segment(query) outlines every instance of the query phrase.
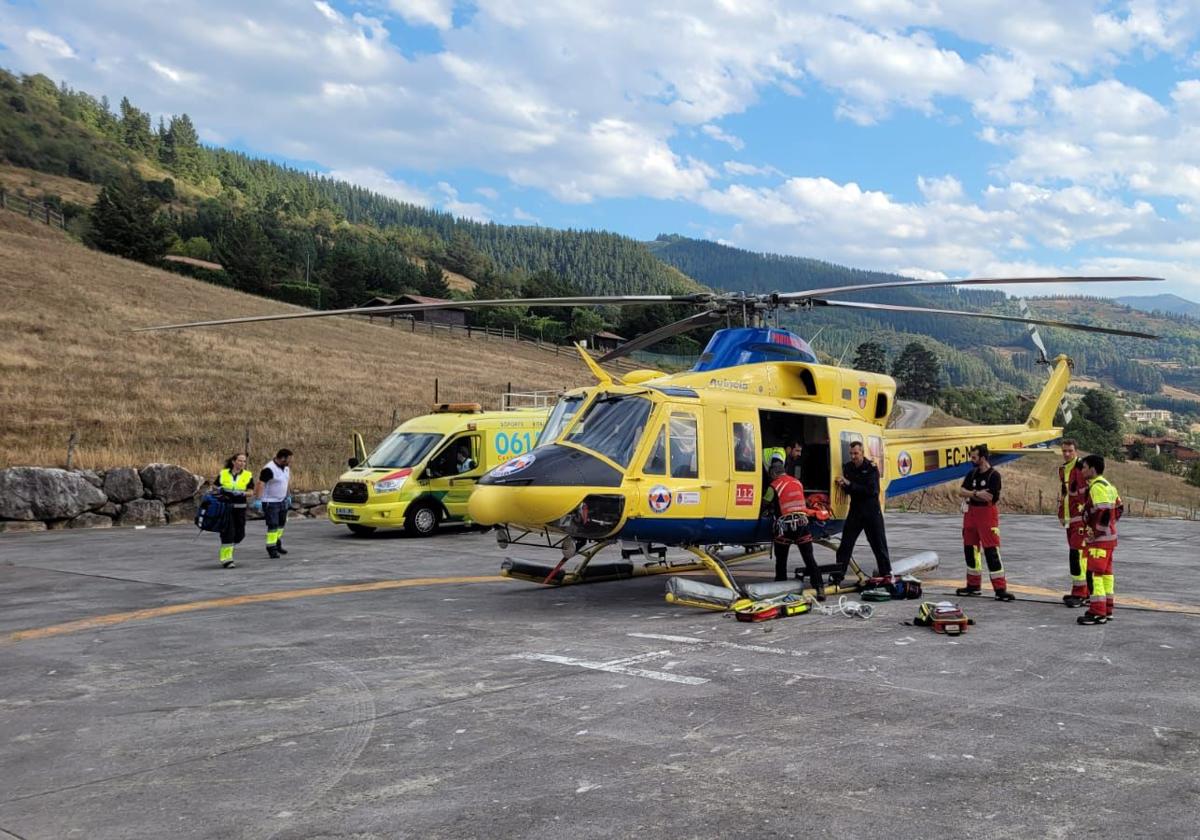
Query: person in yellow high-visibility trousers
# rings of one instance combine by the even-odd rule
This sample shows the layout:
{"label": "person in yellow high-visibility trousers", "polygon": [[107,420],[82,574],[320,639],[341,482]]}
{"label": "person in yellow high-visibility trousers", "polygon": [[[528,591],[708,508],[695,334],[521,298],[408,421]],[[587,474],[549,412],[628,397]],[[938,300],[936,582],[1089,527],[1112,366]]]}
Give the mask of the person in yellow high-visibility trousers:
{"label": "person in yellow high-visibility trousers", "polygon": [[1114,597],[1113,557],[1117,543],[1117,523],[1123,511],[1123,504],[1116,487],[1104,477],[1105,463],[1102,456],[1092,454],[1081,459],[1079,465],[1081,475],[1088,482],[1088,491],[1083,510],[1086,539],[1084,550],[1087,556],[1087,567],[1092,579],[1092,593],[1086,613],[1076,619],[1078,624],[1085,625],[1105,624],[1113,619]]}
{"label": "person in yellow high-visibility trousers", "polygon": [[291,450],[284,448],[279,450],[274,458],[265,464],[258,477],[259,483],[255,500],[261,504],[267,528],[266,537],[266,550],[270,558],[275,559],[289,552],[284,548],[282,539],[290,505],[289,495]]}
{"label": "person in yellow high-visibility trousers", "polygon": [[218,496],[230,506],[229,515],[220,533],[221,541],[219,560],[222,568],[234,568],[234,546],[244,540],[247,509],[247,498],[254,486],[254,475],[246,468],[247,458],[246,453],[236,453],[225,461],[225,468],[221,470],[217,483]]}

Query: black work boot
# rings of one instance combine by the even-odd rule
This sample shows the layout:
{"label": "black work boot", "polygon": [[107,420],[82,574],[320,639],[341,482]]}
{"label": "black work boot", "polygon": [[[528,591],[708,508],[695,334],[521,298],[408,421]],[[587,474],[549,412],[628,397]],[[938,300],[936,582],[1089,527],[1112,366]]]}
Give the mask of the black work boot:
{"label": "black work boot", "polygon": [[289,553],[284,547],[282,540],[283,539],[279,539],[276,544],[276,549],[280,555],[285,555]]}
{"label": "black work boot", "polygon": [[820,602],[824,602],[826,599],[824,584],[820,577],[815,577],[812,582],[815,593],[815,599]]}
{"label": "black work boot", "polygon": [[994,591],[994,596],[997,601],[1007,602],[1015,600],[1015,596],[1007,591],[1006,589],[998,589]]}
{"label": "black work boot", "polygon": [[981,587],[969,585],[964,587],[960,587],[956,589],[956,595],[961,596],[976,596],[981,594]]}
{"label": "black work boot", "polygon": [[270,544],[267,548],[267,553],[271,559],[280,559],[280,554],[276,546]]}
{"label": "black work boot", "polygon": [[1078,608],[1085,605],[1085,600],[1082,596],[1074,595],[1065,595],[1063,598],[1064,605],[1070,608]]}

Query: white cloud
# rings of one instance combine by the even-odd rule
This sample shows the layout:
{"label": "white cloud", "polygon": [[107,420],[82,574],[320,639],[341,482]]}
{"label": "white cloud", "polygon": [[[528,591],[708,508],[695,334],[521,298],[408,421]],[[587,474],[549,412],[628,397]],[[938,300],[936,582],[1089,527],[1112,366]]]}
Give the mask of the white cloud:
{"label": "white cloud", "polygon": [[514,206],[510,214],[513,219],[520,222],[524,222],[534,224],[538,224],[540,221],[538,217],[525,211],[521,207]]}
{"label": "white cloud", "polygon": [[414,25],[428,25],[444,31],[452,26],[453,0],[390,0],[389,7],[396,12],[407,22]]}
{"label": "white cloud", "polygon": [[701,127],[701,131],[706,135],[716,140],[727,144],[737,151],[742,150],[745,146],[744,141],[737,137],[726,133],[718,126],[711,124],[706,124]]}
{"label": "white cloud", "polygon": [[733,161],[726,161],[721,165],[728,174],[738,176],[781,176],[782,174],[778,169],[772,166],[759,166]]}
{"label": "white cloud", "polygon": [[431,207],[438,204],[433,197],[419,188],[400,180],[394,178],[381,170],[369,167],[333,170],[327,173],[327,177],[352,183],[401,201],[420,206]]}
{"label": "white cloud", "polygon": [[482,204],[462,201],[459,197],[456,189],[447,182],[439,182],[437,186],[443,197],[441,204],[442,208],[456,216],[482,222],[491,221],[491,211]]}
{"label": "white cloud", "polygon": [[341,23],[343,20],[342,16],[327,3],[322,0],[314,0],[313,5],[326,19],[334,23]]}
{"label": "white cloud", "polygon": [[950,203],[963,199],[963,190],[961,182],[951,174],[940,178],[926,178],[918,175],[917,183],[920,191],[927,201],[933,202]]}
{"label": "white cloud", "polygon": [[26,32],[25,37],[26,41],[35,47],[55,57],[63,59],[73,59],[77,57],[74,50],[63,38],[40,29],[35,28]]}

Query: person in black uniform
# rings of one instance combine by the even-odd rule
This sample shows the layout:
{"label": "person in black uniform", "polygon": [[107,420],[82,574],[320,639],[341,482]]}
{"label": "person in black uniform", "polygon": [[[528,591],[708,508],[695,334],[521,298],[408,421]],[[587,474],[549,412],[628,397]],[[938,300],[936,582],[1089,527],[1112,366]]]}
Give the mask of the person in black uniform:
{"label": "person in black uniform", "polygon": [[803,442],[798,438],[793,438],[785,446],[786,456],[784,467],[785,474],[803,482],[801,472],[801,464],[803,452]]}
{"label": "person in black uniform", "polygon": [[856,441],[850,444],[851,460],[843,465],[843,475],[837,478],[836,483],[850,496],[850,508],[842,529],[841,541],[837,553],[838,569],[830,575],[834,584],[840,584],[848,567],[859,535],[865,532],[876,561],[876,576],[891,577],[890,559],[887,546],[883,514],[879,503],[880,483],[879,471],[875,465],[864,457],[863,443]]}

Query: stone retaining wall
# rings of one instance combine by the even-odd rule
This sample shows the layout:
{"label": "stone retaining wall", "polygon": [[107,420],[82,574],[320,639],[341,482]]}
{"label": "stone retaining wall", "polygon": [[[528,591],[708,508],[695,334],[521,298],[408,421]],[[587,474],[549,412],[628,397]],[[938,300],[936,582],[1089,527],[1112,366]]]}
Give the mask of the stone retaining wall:
{"label": "stone retaining wall", "polygon": [[[200,498],[212,488],[211,482],[177,465],[154,463],[141,468],[123,467],[103,471],[77,470],[37,467],[12,467],[0,470],[0,532],[33,531],[67,528],[163,525],[193,521]],[[292,516],[324,517],[329,499],[328,491],[293,494]],[[262,518],[251,510],[249,518]]]}

